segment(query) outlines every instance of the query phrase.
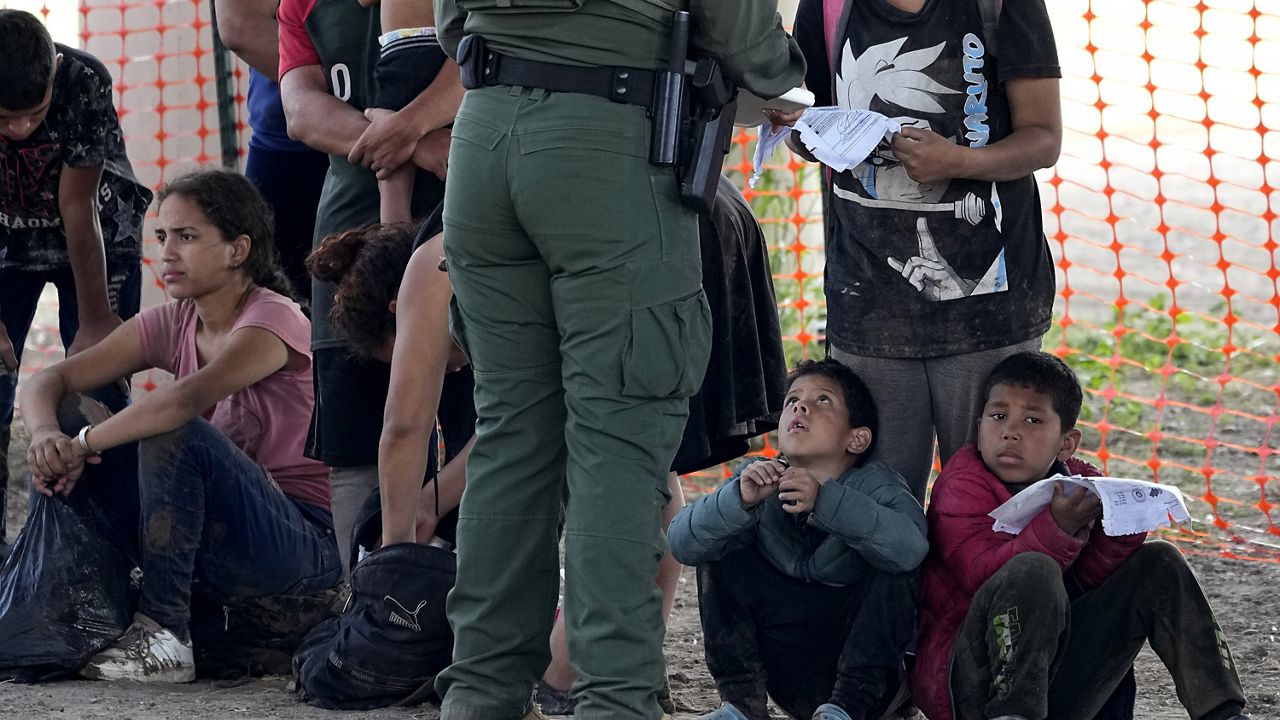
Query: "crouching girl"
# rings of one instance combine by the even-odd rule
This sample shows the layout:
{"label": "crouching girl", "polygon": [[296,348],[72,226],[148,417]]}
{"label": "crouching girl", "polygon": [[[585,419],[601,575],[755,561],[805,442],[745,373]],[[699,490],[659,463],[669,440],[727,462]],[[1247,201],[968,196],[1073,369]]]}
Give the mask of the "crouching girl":
{"label": "crouching girl", "polygon": [[[124,323],[99,344],[37,374],[22,390],[23,415],[33,441],[28,452],[35,489],[45,495],[60,494],[109,541],[114,543],[142,569],[141,596],[133,624],[117,642],[92,658],[80,673],[91,678],[183,682],[194,680],[195,668],[188,628],[193,580],[206,592],[229,601],[313,592],[336,584],[341,573],[329,510],[326,467],[302,456],[313,400],[308,321],[291,298],[272,243],[270,210],[245,177],[222,171],[204,171],[178,179],[161,190],[155,233],[160,246],[159,269],[171,300]],[[175,377],[112,417],[80,393],[153,367]]]}

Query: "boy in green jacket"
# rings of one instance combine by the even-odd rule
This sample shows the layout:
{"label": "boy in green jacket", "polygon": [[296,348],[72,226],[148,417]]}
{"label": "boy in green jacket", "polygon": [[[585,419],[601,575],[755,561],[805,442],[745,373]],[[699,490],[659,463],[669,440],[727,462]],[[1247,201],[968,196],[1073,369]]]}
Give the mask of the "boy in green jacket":
{"label": "boy in green jacket", "polygon": [[859,720],[881,716],[901,683],[902,659],[914,627],[918,567],[927,552],[924,512],[899,474],[881,462],[864,462],[874,442],[879,418],[869,390],[854,372],[833,360],[801,362],[790,376],[779,429],[780,459],[749,461],[720,490],[678,513],[667,532],[672,554],[681,563],[697,566],[700,605],[708,666],[725,704],[704,720],[768,720],[767,697],[794,718],[818,720]]}

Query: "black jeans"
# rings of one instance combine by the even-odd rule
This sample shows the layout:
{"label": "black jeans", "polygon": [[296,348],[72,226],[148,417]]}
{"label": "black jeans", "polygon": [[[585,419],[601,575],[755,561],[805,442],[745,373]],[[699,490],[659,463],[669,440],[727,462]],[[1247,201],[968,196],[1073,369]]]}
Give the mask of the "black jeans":
{"label": "black jeans", "polygon": [[914,634],[918,585],[918,573],[890,574],[869,568],[860,584],[840,587],[800,580],[782,573],[754,548],[746,548],[697,568],[699,600],[708,666],[722,699],[733,704],[752,720],[768,720],[766,692],[789,716],[808,720],[819,705],[830,702],[843,708],[855,720],[879,717],[901,681],[904,653]]}
{"label": "black jeans", "polygon": [[[177,430],[105,451],[100,464],[89,465],[68,499],[70,506],[144,570],[139,610],[182,638],[187,638],[192,582],[198,578],[213,599],[227,601],[318,592],[336,585],[342,573],[328,511],[287,498],[268,474],[205,419],[197,419]],[[72,395],[59,408],[59,421],[64,433],[75,434],[96,410],[88,399]]]}
{"label": "black jeans", "polygon": [[1032,720],[1086,720],[1095,716],[1127,673],[1143,644],[1148,641],[1171,673],[1179,699],[1193,720],[1222,715],[1225,706],[1243,707],[1245,701],[1232,656],[1194,574],[1176,547],[1164,542],[1150,542],[1140,547],[1098,587],[1073,599],[1068,598],[1061,569],[1053,559],[1036,552],[1016,555],[978,590],[957,640],[951,678],[956,715],[961,720],[1017,714]]}
{"label": "black jeans", "polygon": [[[54,285],[58,294],[60,338],[65,349],[72,344],[79,328],[79,317],[74,277],[70,267],[45,271],[29,271],[16,268],[0,268],[0,322],[5,326],[19,361],[21,361],[25,342],[36,314],[41,294],[48,283]],[[108,299],[114,312],[123,320],[131,318],[139,312],[141,288],[141,264],[135,263],[109,263],[106,267]],[[4,545],[6,526],[6,501],[9,473],[6,454],[10,441],[18,375],[0,372],[0,545]],[[113,384],[94,392],[113,412],[122,409],[128,402],[127,388],[118,388]]]}
{"label": "black jeans", "polygon": [[274,241],[280,257],[281,265],[293,286],[301,304],[308,305],[312,280],[305,266],[305,261],[312,248],[318,205],[329,164],[328,154],[311,150],[279,151],[250,143],[244,172],[272,208],[274,223]]}

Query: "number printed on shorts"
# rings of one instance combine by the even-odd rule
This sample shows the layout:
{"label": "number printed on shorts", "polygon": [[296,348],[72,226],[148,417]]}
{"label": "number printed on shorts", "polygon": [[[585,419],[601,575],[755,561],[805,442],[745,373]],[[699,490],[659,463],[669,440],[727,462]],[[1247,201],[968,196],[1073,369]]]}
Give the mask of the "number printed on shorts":
{"label": "number printed on shorts", "polygon": [[350,99],[352,91],[351,74],[348,66],[344,63],[337,63],[330,69],[332,90],[334,96],[341,101],[345,102]]}

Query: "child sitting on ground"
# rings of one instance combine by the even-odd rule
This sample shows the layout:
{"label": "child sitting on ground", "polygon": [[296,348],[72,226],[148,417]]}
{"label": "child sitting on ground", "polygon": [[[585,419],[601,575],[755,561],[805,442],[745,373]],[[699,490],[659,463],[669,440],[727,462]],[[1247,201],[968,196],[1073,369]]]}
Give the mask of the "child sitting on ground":
{"label": "child sitting on ground", "polygon": [[801,362],[789,377],[777,442],[786,460],[750,460],[720,490],[679,512],[668,531],[672,555],[683,564],[697,565],[699,597],[708,665],[724,704],[704,720],[768,720],[767,696],[792,717],[817,720],[877,719],[900,684],[903,655],[913,633],[918,566],[927,552],[923,511],[899,474],[880,462],[864,462],[874,441],[879,419],[868,389],[853,371],[830,359]]}
{"label": "child sitting on ground", "polygon": [[1032,483],[1055,474],[1098,475],[1096,468],[1073,457],[1082,436],[1075,426],[1083,396],[1075,374],[1060,359],[1040,351],[1014,354],[996,367],[985,382],[977,445],[965,446],[947,464],[933,487],[928,516],[932,548],[924,566],[920,648],[912,679],[915,702],[931,720],[1024,719],[1089,720],[1102,708],[1147,640],[1170,669],[1179,698],[1193,720],[1241,720],[1245,700],[1231,655],[1198,582],[1177,548],[1165,542],[1144,543],[1145,533],[1111,538],[1103,532],[1099,497],[1082,488],[1073,492],[1057,485],[1050,504],[1018,535],[994,531],[989,513]]}

